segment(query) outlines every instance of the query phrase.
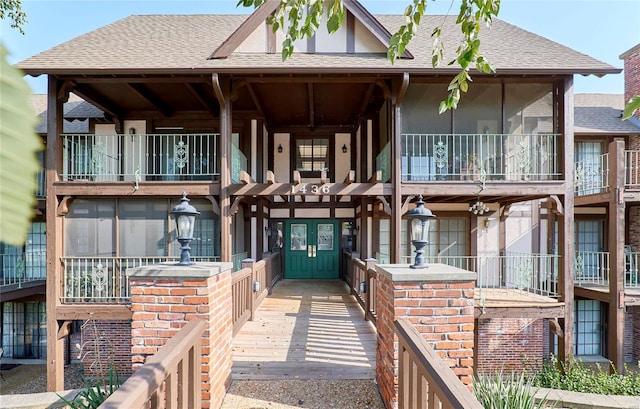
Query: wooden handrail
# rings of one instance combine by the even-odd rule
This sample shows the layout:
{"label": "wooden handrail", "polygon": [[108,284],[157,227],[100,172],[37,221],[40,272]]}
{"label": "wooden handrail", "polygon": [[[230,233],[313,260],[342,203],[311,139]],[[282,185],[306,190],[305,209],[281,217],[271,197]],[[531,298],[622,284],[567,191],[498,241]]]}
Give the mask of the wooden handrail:
{"label": "wooden handrail", "polygon": [[235,336],[245,322],[251,318],[253,307],[252,282],[252,268],[243,268],[240,270],[232,273],[232,313],[233,335]]}
{"label": "wooden handrail", "polygon": [[[439,407],[443,409],[483,409],[483,407],[474,396],[437,354],[430,350],[426,345],[422,336],[407,319],[401,319],[394,322],[395,330],[399,340],[398,398],[398,409],[423,409]],[[437,405],[438,401],[441,406]]]}
{"label": "wooden handrail", "polygon": [[[201,365],[202,359],[201,338],[206,328],[205,321],[190,321],[173,337],[167,341],[149,361],[141,367],[130,377],[103,403],[99,407],[99,409],[109,409],[126,408],[131,409],[146,408],[151,401],[151,407],[163,407],[167,409],[174,409],[186,407],[193,408],[201,408]],[[157,405],[160,401],[164,404]]]}

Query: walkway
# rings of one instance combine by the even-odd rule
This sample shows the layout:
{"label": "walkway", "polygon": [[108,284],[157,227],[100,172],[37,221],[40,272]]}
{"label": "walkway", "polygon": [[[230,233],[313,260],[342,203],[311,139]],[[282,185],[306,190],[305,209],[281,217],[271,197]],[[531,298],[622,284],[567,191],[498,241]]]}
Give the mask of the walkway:
{"label": "walkway", "polygon": [[374,326],[363,319],[363,313],[344,282],[337,280],[285,280],[278,283],[257,311],[255,319],[246,323],[233,341],[233,358],[232,379],[237,380],[300,380],[375,379],[375,348],[376,338]]}

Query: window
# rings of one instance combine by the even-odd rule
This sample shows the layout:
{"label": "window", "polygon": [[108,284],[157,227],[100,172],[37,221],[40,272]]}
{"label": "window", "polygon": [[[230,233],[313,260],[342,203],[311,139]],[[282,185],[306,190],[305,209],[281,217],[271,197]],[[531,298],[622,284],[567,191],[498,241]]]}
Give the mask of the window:
{"label": "window", "polygon": [[603,348],[603,333],[602,329],[604,325],[605,313],[603,306],[599,301],[593,300],[576,300],[574,308],[575,317],[574,322],[574,335],[575,339],[574,352],[577,355],[601,355]]}
{"label": "window", "polygon": [[303,172],[312,172],[329,171],[329,139],[298,139],[296,142],[296,170]]}

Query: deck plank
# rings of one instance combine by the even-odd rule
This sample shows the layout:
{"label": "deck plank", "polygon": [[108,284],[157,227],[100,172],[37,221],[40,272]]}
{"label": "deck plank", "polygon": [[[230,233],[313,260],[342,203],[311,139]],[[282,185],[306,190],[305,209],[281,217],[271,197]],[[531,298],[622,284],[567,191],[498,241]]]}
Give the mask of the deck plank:
{"label": "deck plank", "polygon": [[375,358],[376,336],[375,327],[363,318],[363,311],[351,295],[345,283],[338,280],[286,280],[279,282],[257,311],[254,321],[247,322],[233,340],[233,362],[232,379],[269,380],[318,379],[375,379]]}

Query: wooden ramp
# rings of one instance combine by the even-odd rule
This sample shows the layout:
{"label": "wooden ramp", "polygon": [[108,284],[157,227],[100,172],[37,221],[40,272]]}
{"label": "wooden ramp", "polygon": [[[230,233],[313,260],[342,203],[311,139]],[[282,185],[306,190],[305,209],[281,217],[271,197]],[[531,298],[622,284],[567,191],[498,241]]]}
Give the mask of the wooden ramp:
{"label": "wooden ramp", "polygon": [[278,283],[256,313],[254,321],[248,321],[233,340],[233,379],[268,380],[319,379],[375,379],[375,353],[376,337],[375,326],[364,320],[362,310],[349,292],[347,285],[339,280],[285,280]]}

